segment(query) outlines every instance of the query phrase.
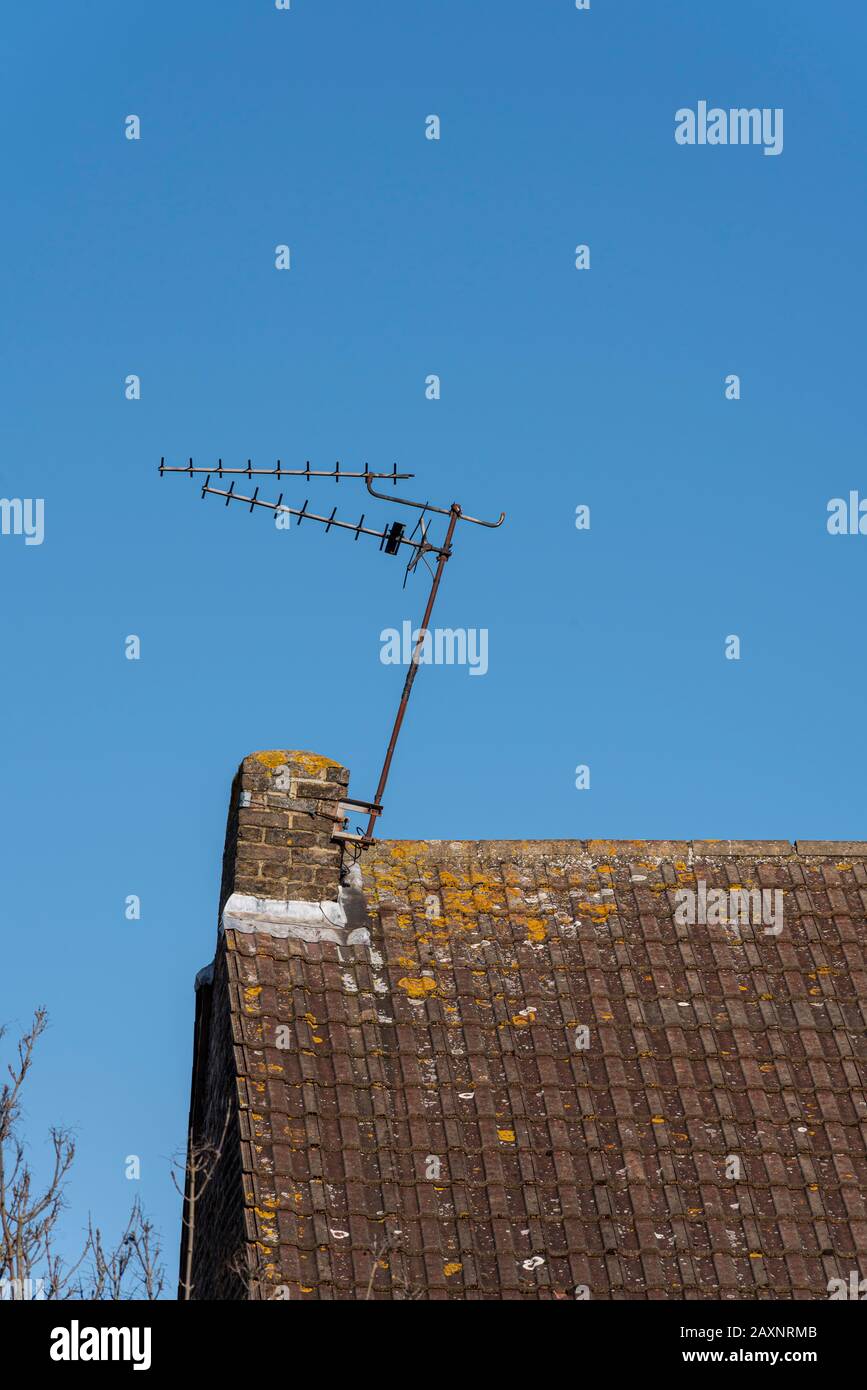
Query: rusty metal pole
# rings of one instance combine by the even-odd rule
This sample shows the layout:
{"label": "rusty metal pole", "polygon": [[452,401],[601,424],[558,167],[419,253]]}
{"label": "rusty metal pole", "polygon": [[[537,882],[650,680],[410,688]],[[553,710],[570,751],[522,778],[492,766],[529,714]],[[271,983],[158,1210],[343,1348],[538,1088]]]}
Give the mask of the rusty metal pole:
{"label": "rusty metal pole", "polygon": [[[450,508],[448,525],[443,546],[440,551],[433,581],[418,637],[413,652],[373,803],[381,806],[383,794],[388,778],[397,740],[401,729],[416,673],[445,564],[451,553],[451,545],[456,524],[461,515],[461,508],[454,502]],[[378,812],[370,814],[365,839],[371,839]]]}

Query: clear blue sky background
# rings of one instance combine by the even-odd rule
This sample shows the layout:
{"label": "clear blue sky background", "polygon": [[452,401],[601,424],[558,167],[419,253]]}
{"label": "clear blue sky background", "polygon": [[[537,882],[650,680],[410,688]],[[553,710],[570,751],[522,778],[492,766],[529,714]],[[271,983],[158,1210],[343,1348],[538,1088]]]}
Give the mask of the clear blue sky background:
{"label": "clear blue sky background", "polygon": [[[72,1245],[88,1211],[114,1232],[137,1191],[160,1225],[173,1277],[179,1218],[166,1160],[185,1138],[195,970],[211,958],[227,796],[235,766],[249,750],[300,746],[346,762],[356,795],[371,796],[403,673],[379,662],[379,630],[420,614],[427,587],[363,540],[275,530],[268,517],[201,500],[187,479],[157,479],[158,458],[390,466],[416,471],[415,492],[509,520],[496,534],[464,527],[441,594],[440,624],[490,629],[490,672],[481,680],[456,667],[423,670],[395,765],[382,832],[392,837],[865,837],[864,538],[828,537],[827,499],[867,485],[862,421],[865,377],[864,8],[846,1],[595,0],[583,14],[568,0],[298,1],[284,14],[269,0],[89,0],[85,6],[50,0],[5,13],[0,38],[2,137],[0,495],[46,498],[45,544],[0,537],[3,591],[2,968],[0,1014],[14,1032],[42,1002],[52,1014],[26,1108],[38,1158],[50,1122],[72,1124],[80,1142],[66,1230]],[[785,151],[676,146],[674,111],[698,103],[785,108]],[[356,518],[364,503],[351,485],[320,484],[310,495]],[[591,272],[574,270],[576,243],[591,244]],[[292,246],[292,271],[274,270],[274,246]],[[742,400],[724,400],[724,376],[741,374]],[[574,530],[576,504],[592,506],[591,532]],[[141,375],[142,401],[124,400],[126,374]],[[141,1183],[124,1179],[125,1156],[142,1157]],[[723,659],[728,633],[742,637],[741,662]],[[141,895],[142,921],[125,921],[124,898]],[[428,113],[442,117],[440,143],[423,138]],[[574,790],[576,764],[591,765],[591,790]],[[442,376],[442,400],[425,400],[427,374]],[[128,113],[142,119],[140,143],[123,138]],[[128,633],[142,637],[141,661],[123,657]]]}

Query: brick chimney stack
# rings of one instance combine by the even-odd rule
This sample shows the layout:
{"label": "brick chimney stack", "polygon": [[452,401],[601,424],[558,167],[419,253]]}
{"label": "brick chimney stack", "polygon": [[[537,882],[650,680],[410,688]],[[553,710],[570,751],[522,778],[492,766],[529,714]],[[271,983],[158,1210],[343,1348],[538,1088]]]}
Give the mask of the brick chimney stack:
{"label": "brick chimney stack", "polygon": [[349,772],[336,762],[307,752],[281,751],[257,752],[244,759],[233,782],[225,843],[220,913],[232,894],[271,900],[337,900],[341,863],[341,845],[332,842],[340,801],[347,793]]}
{"label": "brick chimney stack", "polygon": [[346,767],[309,752],[279,750],[255,753],[244,759],[233,781],[224,850],[217,945],[213,962],[197,976],[194,1051],[179,1282],[179,1299],[245,1299],[262,1297],[261,1272],[272,1284],[277,1273],[269,1264],[269,1251],[276,1245],[278,1196],[268,1172],[274,1169],[258,1140],[271,1104],[270,1092],[288,1054],[275,1049],[277,1028],[291,1026],[294,1012],[288,994],[289,938],[306,952],[322,941],[346,945],[354,936],[341,899],[342,845],[332,839],[350,778]]}

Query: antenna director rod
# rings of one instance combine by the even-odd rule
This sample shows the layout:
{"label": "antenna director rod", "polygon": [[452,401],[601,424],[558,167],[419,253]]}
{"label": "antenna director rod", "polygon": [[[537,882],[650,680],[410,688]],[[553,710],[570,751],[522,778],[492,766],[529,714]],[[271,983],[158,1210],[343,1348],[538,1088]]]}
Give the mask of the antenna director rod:
{"label": "antenna director rod", "polygon": [[[443,547],[439,551],[439,556],[430,592],[418,636],[412,656],[373,803],[381,806],[397,741],[405,715],[436,598],[445,565],[451,553],[451,545],[457,521],[461,518],[461,508],[454,502],[449,511],[449,520]],[[370,814],[365,839],[371,840],[378,811]]]}
{"label": "antenna director rod", "polygon": [[[276,503],[257,498],[255,491],[252,497],[234,493],[234,483],[226,490],[212,488],[207,478],[201,490],[202,498],[207,494],[225,497],[227,507],[230,502],[243,502],[251,508],[259,507],[290,514],[298,518],[298,525],[303,519],[325,524],[327,529],[336,528],[348,530],[356,536],[360,534],[370,535],[384,544],[387,540],[395,546],[408,546],[415,552],[425,551],[443,556],[444,550],[430,544],[411,540],[404,536],[390,536],[389,528],[378,530],[363,526],[363,514],[358,525],[336,519],[335,513],[325,516],[312,513],[305,507],[298,509],[288,506],[278,499]],[[451,528],[446,535],[451,537]]]}
{"label": "antenna director rod", "polygon": [[[302,469],[284,468],[278,459],[275,469],[253,468],[249,462],[247,466],[237,468],[225,467],[219,459],[216,466],[194,466],[191,459],[187,465],[168,465],[162,458],[159,469],[160,475],[175,473],[188,475],[199,474],[215,474],[219,477],[230,475],[283,477],[288,476],[306,478],[331,478],[339,481],[345,479],[372,479],[397,481],[414,477],[414,474],[397,472],[396,465],[390,472],[371,472],[367,467],[363,471],[341,470],[339,463],[334,469],[326,470],[311,469],[309,465]],[[386,501],[397,500],[382,494]]]}

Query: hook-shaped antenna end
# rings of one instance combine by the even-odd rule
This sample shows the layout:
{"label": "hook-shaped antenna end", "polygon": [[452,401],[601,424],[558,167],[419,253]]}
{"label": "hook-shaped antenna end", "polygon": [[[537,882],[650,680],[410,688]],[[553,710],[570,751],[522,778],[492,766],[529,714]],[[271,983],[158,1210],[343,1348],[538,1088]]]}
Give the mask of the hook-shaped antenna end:
{"label": "hook-shaped antenna end", "polygon": [[491,529],[495,529],[501,526],[504,522],[506,518],[506,513],[502,511],[497,521],[488,521],[470,516],[464,512],[460,512],[460,519],[475,524]]}

